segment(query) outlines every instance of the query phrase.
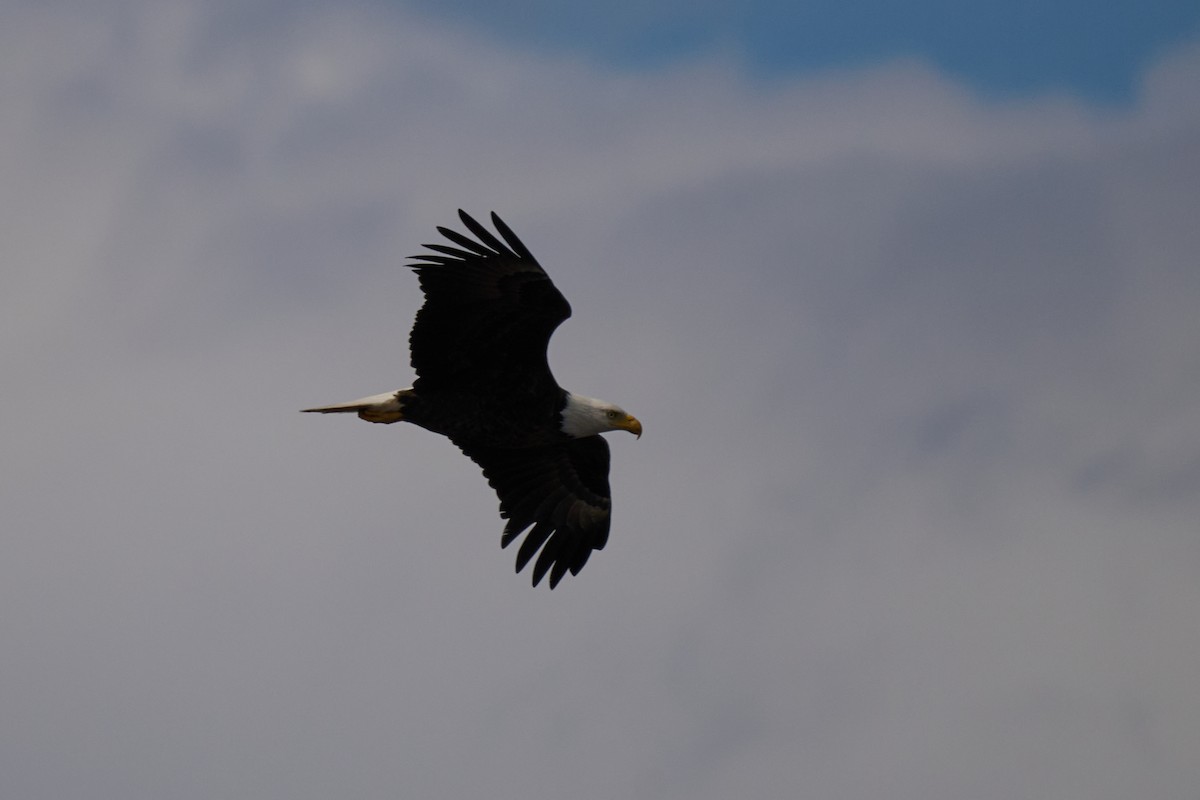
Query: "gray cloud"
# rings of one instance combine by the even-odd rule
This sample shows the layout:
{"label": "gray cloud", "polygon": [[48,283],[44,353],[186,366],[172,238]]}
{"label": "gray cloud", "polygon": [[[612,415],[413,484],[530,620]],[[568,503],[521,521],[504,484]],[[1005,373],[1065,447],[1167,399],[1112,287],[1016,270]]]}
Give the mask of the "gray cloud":
{"label": "gray cloud", "polygon": [[[0,558],[0,788],[10,797],[647,796],[680,797],[1181,797],[1197,785],[1196,616],[1198,397],[1200,152],[1195,45],[1165,56],[1129,112],[1096,111],[1065,96],[986,104],[918,63],[758,87],[721,59],[648,74],[605,74],[566,60],[538,60],[397,10],[279,6],[272,17],[212,4],[131,2],[61,12],[15,3],[0,13],[4,114],[0,300],[4,558]],[[531,590],[500,549],[496,502],[470,462],[427,433],[300,416],[295,409],[406,384],[405,339],[420,296],[402,262],[460,207],[500,211],[541,258],[576,307],[550,353],[563,384],[623,403],[647,423],[642,441],[614,441],[615,528],[609,548],[555,593]]]}

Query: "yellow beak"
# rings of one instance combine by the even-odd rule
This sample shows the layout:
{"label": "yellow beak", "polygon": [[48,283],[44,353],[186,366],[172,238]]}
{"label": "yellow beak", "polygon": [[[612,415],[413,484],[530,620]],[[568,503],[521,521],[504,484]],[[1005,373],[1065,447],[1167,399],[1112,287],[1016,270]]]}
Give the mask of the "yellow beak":
{"label": "yellow beak", "polygon": [[634,434],[640,439],[642,432],[642,423],[631,415],[627,415],[625,419],[617,426]]}

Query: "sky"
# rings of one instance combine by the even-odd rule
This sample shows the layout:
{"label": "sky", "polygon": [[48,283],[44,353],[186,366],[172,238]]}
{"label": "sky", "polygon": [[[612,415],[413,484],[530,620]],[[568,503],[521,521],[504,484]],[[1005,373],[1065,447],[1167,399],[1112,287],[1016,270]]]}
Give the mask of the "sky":
{"label": "sky", "polygon": [[463,0],[417,0],[416,8],[478,26],[522,46],[585,57],[612,66],[645,67],[718,50],[735,53],[742,65],[760,79],[794,75],[798,72],[873,64],[890,59],[913,58],[925,60],[985,93],[1003,95],[1052,89],[1081,95],[1096,103],[1124,103],[1133,99],[1141,72],[1165,46],[1176,45],[1200,33],[1200,7],[1189,0],[1118,1],[1100,4],[1086,0],[970,0],[923,0],[901,3],[878,0],[846,0],[840,3],[755,0],[734,3],[699,0],[614,1],[604,4],[526,0],[503,4]]}
{"label": "sky", "polygon": [[[1200,32],[1183,4],[1115,4],[1094,17],[1059,3],[1023,49],[1033,5],[982,5],[983,21],[920,2],[899,25],[870,5],[749,6],[744,18],[709,4],[620,4],[586,15],[529,3],[527,25],[476,5],[113,0],[57,5],[16,0],[0,8],[0,365],[0,643],[0,796],[36,800],[388,797],[1063,799],[1188,798],[1200,783],[1200,535],[1200,225]],[[406,335],[422,297],[404,261],[462,209],[499,212],[540,259],[576,311],[551,342],[550,361],[564,387],[619,403],[645,423],[643,438],[612,434],[614,517],[609,546],[552,592],[514,573],[495,499],[476,468],[444,440],[418,429],[296,411],[409,385]]]}

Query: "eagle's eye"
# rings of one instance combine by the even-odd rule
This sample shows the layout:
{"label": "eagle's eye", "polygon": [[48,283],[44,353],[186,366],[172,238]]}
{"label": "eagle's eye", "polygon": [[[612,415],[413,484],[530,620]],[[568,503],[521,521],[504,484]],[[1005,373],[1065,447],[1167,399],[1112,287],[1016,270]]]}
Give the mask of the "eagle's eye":
{"label": "eagle's eye", "polygon": [[608,419],[614,419],[614,420],[618,418],[618,412],[614,410],[609,410],[605,413]]}

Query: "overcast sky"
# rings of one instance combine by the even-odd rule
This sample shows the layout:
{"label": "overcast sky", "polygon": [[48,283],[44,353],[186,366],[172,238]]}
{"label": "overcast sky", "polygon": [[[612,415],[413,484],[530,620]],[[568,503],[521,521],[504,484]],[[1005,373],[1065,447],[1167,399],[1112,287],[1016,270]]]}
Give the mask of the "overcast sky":
{"label": "overcast sky", "polygon": [[[1184,3],[1114,3],[1106,14],[1031,16],[1030,4],[979,4],[987,26],[918,2],[909,27],[820,5],[810,13],[831,32],[808,52],[804,18],[773,3],[750,4],[745,17],[664,0],[572,15],[535,2],[508,19],[470,3],[247,3],[153,0],[52,4],[18,0],[0,9],[0,729],[0,797],[54,800],[417,798],[819,798],[933,800],[1194,798],[1200,771],[1200,36]],[[462,208],[501,214],[540,259],[576,310],[551,343],[551,362],[565,387],[620,403],[645,423],[643,438],[611,434],[615,512],[610,545],[552,592],[514,573],[495,499],[477,469],[444,440],[415,428],[297,414],[298,409],[409,385],[407,330],[422,298],[405,262]]]}

